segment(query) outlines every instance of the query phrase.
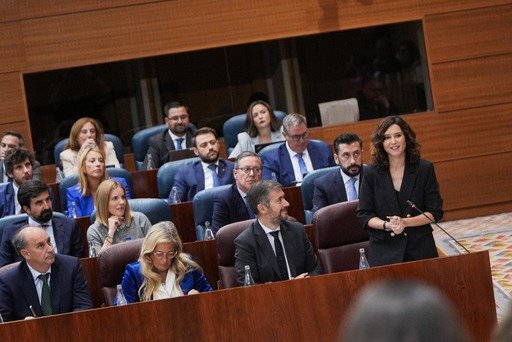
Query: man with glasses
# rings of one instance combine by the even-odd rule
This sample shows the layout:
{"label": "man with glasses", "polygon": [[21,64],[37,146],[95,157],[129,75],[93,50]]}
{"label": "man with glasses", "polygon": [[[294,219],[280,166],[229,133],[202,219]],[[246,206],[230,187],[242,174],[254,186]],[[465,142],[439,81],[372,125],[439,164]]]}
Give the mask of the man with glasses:
{"label": "man with glasses", "polygon": [[[178,171],[175,177],[174,184],[180,201],[191,201],[196,193],[202,190],[222,185],[230,184],[234,183],[233,170],[234,172],[234,164],[230,161],[226,161],[219,158],[220,147],[215,129],[204,127],[195,132],[192,141],[194,148],[194,153],[201,159],[198,161],[185,163]],[[172,190],[168,197],[172,200],[173,192]]]}
{"label": "man with glasses", "polygon": [[245,151],[239,154],[235,162],[234,176],[235,182],[230,188],[225,190],[214,199],[212,225],[213,231],[215,235],[219,229],[225,225],[235,222],[247,220],[255,217],[255,215],[249,206],[246,199],[247,193],[251,186],[255,183],[261,180],[262,174],[262,161],[260,156],[251,151]]}
{"label": "man with glasses", "polygon": [[165,163],[171,161],[169,157],[169,152],[175,150],[187,149],[193,147],[192,140],[195,129],[190,123],[188,109],[187,105],[179,101],[170,101],[164,107],[164,121],[168,129],[149,138],[149,146],[147,154],[143,164],[143,168],[147,169],[148,157],[149,153],[152,158],[153,167],[158,168]]}
{"label": "man with glasses", "polygon": [[334,161],[341,167],[318,178],[314,182],[314,188],[313,207],[315,211],[323,207],[336,203],[358,199],[359,189],[362,179],[364,167],[363,164],[363,143],[359,136],[353,133],[341,133],[334,141]]}
{"label": "man with glasses", "polygon": [[300,183],[305,175],[313,170],[335,165],[334,164],[332,153],[329,147],[325,142],[319,141],[310,141],[306,118],[300,114],[293,113],[288,115],[282,120],[283,134],[286,142],[278,147],[262,154],[263,160],[263,179],[268,180],[268,179],[275,180],[282,184],[284,187]]}

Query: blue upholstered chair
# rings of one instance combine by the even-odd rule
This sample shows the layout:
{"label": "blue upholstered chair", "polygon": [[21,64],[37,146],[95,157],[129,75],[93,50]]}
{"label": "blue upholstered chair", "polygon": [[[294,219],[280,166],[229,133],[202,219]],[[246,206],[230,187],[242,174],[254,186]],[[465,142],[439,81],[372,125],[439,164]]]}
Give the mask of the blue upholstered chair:
{"label": "blue upholstered chair", "polygon": [[259,151],[258,154],[259,155],[262,157],[267,153],[280,147],[284,143],[284,141],[281,143],[277,143],[266,146]]}
{"label": "blue upholstered chair", "polygon": [[162,221],[171,221],[171,214],[169,205],[166,200],[157,198],[138,198],[134,199],[130,199],[128,202],[132,211],[140,212],[146,215],[150,221],[152,225]]}
{"label": "blue upholstered chair", "polygon": [[197,156],[196,158],[192,158],[173,161],[163,164],[159,169],[157,173],[157,177],[158,197],[160,198],[167,199],[172,188],[174,183],[174,179],[176,174],[181,167],[185,164],[189,162],[193,162],[200,159]]}
{"label": "blue upholstered chair", "polygon": [[306,175],[303,180],[301,184],[301,190],[303,203],[304,207],[305,217],[306,224],[311,224],[313,215],[316,209],[313,208],[314,181],[317,178],[327,173],[337,169],[339,170],[339,166],[330,167],[314,170]]}
{"label": "blue upholstered chair", "polygon": [[213,212],[213,200],[220,192],[224,191],[232,185],[230,184],[225,185],[203,190],[198,192],[193,199],[193,209],[197,240],[203,240],[206,221],[212,222]]}
{"label": "blue upholstered chair", "polygon": [[164,124],[160,125],[143,129],[135,133],[132,138],[132,148],[134,156],[137,171],[141,169],[146,155],[149,147],[149,138],[167,129],[167,125]]}
{"label": "blue upholstered chair", "polygon": [[24,214],[11,215],[0,218],[0,239],[3,233],[4,227],[17,222],[20,221],[21,221],[27,217],[27,214],[23,213]]}
{"label": "blue upholstered chair", "polygon": [[[228,156],[232,152],[238,141],[237,135],[245,130],[244,126],[246,115],[245,113],[243,114],[235,115],[224,122],[223,126],[223,130],[224,140]],[[286,115],[286,113],[281,111],[274,111],[274,113],[280,122]]]}

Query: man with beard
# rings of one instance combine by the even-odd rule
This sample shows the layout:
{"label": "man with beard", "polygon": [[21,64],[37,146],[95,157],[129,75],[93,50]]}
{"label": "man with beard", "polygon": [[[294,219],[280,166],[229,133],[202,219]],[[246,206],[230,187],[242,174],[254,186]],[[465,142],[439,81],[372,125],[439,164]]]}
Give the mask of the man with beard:
{"label": "man with beard", "polygon": [[42,228],[29,226],[24,228],[14,236],[13,241],[17,252],[24,260],[18,265],[0,275],[0,313],[5,321],[9,321],[34,318],[34,314],[38,317],[89,309],[93,306],[87,282],[78,259],[70,256],[62,255],[56,255],[48,233]]}
{"label": "man with beard", "polygon": [[[185,163],[176,174],[174,182],[180,201],[191,201],[196,193],[202,190],[222,185],[231,184],[235,181],[233,176],[234,164],[230,161],[225,161],[219,158],[219,153],[220,147],[215,129],[204,127],[197,130],[194,135],[192,141],[194,148],[194,153],[201,158],[199,161]],[[172,190],[168,197],[172,199]]]}
{"label": "man with beard", "polygon": [[18,191],[18,201],[23,211],[27,213],[29,217],[21,217],[13,223],[6,226],[2,235],[0,247],[0,267],[13,262],[20,260],[11,241],[14,235],[23,227],[28,225],[35,227],[41,227],[46,231],[50,238],[55,253],[71,255],[77,257],[83,257],[83,246],[78,228],[72,219],[53,215],[52,206],[52,202],[50,198],[49,187],[43,182],[36,180],[28,180],[21,184]]}
{"label": "man with beard", "polygon": [[262,161],[259,155],[251,151],[245,151],[239,154],[235,162],[234,174],[235,182],[232,186],[216,196],[213,203],[212,229],[215,235],[219,229],[225,225],[235,222],[251,219],[256,217],[247,202],[246,196],[248,191],[253,184],[261,180],[262,170]]}
{"label": "man with beard", "polygon": [[256,183],[248,190],[247,198],[250,206],[257,217],[256,221],[235,239],[235,268],[237,279],[240,284],[244,283],[245,266],[248,265],[255,283],[262,283],[301,278],[321,274],[321,269],[311,244],[308,239],[303,225],[297,222],[287,221],[289,204],[284,198],[284,193],[280,184],[275,181],[268,180]]}
{"label": "man with beard", "polygon": [[195,129],[190,123],[188,109],[187,105],[179,101],[170,101],[164,107],[164,121],[168,129],[151,137],[148,142],[149,144],[148,152],[143,163],[143,169],[147,169],[148,155],[151,155],[154,168],[158,168],[162,165],[170,161],[169,152],[175,150],[179,150],[193,147],[192,139]]}
{"label": "man with beard", "polygon": [[343,133],[336,138],[334,142],[334,161],[340,166],[340,170],[335,170],[317,178],[314,182],[314,189],[313,206],[314,210],[336,203],[358,199],[359,187],[361,183],[364,169],[363,164],[363,142],[355,133]]}
{"label": "man with beard", "polygon": [[[0,183],[5,182],[11,181],[10,176],[8,175],[5,163],[5,159],[6,155],[14,150],[18,149],[24,146],[24,140],[21,134],[13,131],[8,131],[1,134],[0,149]],[[40,163],[34,159],[32,166],[32,174],[34,179],[41,179],[41,172]]]}

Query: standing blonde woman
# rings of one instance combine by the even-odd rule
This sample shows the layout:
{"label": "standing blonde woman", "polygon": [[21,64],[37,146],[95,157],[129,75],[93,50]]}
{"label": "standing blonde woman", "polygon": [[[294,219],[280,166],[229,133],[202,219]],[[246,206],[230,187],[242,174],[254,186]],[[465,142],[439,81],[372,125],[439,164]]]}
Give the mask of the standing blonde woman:
{"label": "standing blonde woman", "polygon": [[189,294],[212,291],[211,287],[198,264],[190,259],[189,255],[183,252],[183,244],[173,223],[168,221],[164,221],[152,226],[142,244],[140,256],[137,262],[127,265],[122,282],[123,291],[128,303],[177,297]]}

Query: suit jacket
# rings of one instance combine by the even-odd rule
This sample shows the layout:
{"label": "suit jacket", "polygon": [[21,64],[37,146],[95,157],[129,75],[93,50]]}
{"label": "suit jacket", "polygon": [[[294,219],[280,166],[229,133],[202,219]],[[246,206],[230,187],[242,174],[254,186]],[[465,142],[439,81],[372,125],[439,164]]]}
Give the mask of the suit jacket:
{"label": "suit jacket", "polygon": [[[362,184],[360,190],[357,216],[364,228],[368,230],[368,221],[375,216],[385,220],[387,216],[397,215],[401,217],[416,216],[420,213],[409,206],[406,201],[411,200],[422,212],[430,212],[436,221],[440,220],[443,215],[442,205],[443,201],[440,195],[439,188],[433,164],[429,161],[421,160],[415,164],[406,162],[401,188],[399,192],[394,189],[389,169],[375,164],[366,167]],[[404,232],[408,235],[402,234],[392,237],[389,232],[375,229],[369,229],[370,238],[369,251],[369,262],[371,266],[395,263],[406,260],[417,260],[437,256],[430,223],[422,226],[405,228]]]}
{"label": "suit jacket", "polygon": [[[169,151],[175,150],[174,142],[169,134],[168,128],[162,132],[150,137],[148,142],[149,144],[148,152],[147,154],[151,154],[152,157],[153,167],[158,168],[162,165],[170,161],[169,155]],[[185,139],[187,148],[193,147],[192,144],[192,138],[196,130],[194,127],[189,125],[186,135]],[[147,165],[147,155],[146,155],[143,164],[143,169],[146,169]]]}
{"label": "suit jacket", "polygon": [[[140,268],[140,262],[138,261],[127,265],[123,276],[122,283],[123,292],[128,303],[140,302],[139,293],[139,289],[143,282],[143,277]],[[191,290],[194,289],[200,292],[208,292],[213,290],[203,273],[197,269],[189,269],[180,283],[180,287],[185,295]]]}
{"label": "suit jacket", "polygon": [[[196,193],[202,190],[204,190],[205,186],[204,173],[202,165],[200,161],[195,161],[183,164],[176,174],[174,182],[181,202],[187,201],[191,201]],[[222,185],[231,184],[235,182],[233,174],[234,168],[234,162],[219,159],[217,171],[221,186]]]}
{"label": "suit jacket", "polygon": [[237,187],[235,183],[232,186],[216,196],[213,203],[212,229],[215,235],[219,229],[228,224],[235,222],[251,219],[249,211]]}
{"label": "suit jacket", "polygon": [[[285,187],[292,185],[296,182],[292,163],[285,142],[277,148],[266,153],[262,156],[263,162],[263,179],[267,180],[272,178],[272,172],[276,175],[278,182]],[[313,169],[317,169],[334,166],[333,154],[330,148],[326,143],[319,141],[309,141],[307,148],[313,167]]]}
{"label": "suit jacket", "polygon": [[[237,279],[240,284],[244,283],[245,266],[249,265],[255,283],[259,283],[272,282],[282,280],[277,262],[276,257],[268,238],[257,219],[250,227],[242,232],[235,240],[235,268]],[[303,225],[297,222],[283,221],[280,226],[285,251],[292,277],[299,275],[306,272],[310,275],[317,275],[322,273],[322,271],[310,242],[308,239]]]}
{"label": "suit jacket", "polygon": [[[64,174],[65,178],[77,173],[78,162],[78,151],[73,150],[68,148],[60,153],[60,157],[63,169]],[[105,164],[107,167],[112,166],[116,167],[120,167],[120,164],[117,158],[113,144],[111,141],[105,141],[105,150],[104,152],[106,157]]]}
{"label": "suit jacket", "polygon": [[[69,256],[57,254],[54,262],[51,267],[50,283],[52,314],[58,314],[81,310],[91,309],[93,306],[90,293],[85,276],[82,270],[80,262],[77,258]],[[32,275],[27,265],[26,261],[22,261],[12,269],[0,275],[0,313],[5,321],[21,320],[28,316],[33,316],[29,307],[31,304],[37,316],[43,315],[40,303]]]}
{"label": "suit jacket", "polygon": [[[347,195],[342,175],[340,169],[336,169],[314,180],[313,208],[316,210],[329,205],[342,202],[347,201]],[[359,188],[360,190],[364,171],[364,166],[363,166],[360,173],[359,180]]]}
{"label": "suit jacket", "polygon": [[[72,219],[60,217],[54,215],[52,219],[52,225],[56,243],[59,254],[70,255],[80,258],[84,256],[84,250],[78,227]],[[11,242],[11,240],[14,236],[22,227],[28,223],[28,217],[21,217],[19,221],[13,223],[5,227],[1,238],[0,249],[0,267],[20,260],[20,257],[15,250]]]}
{"label": "suit jacket", "polygon": [[[3,217],[18,214],[15,213],[14,192],[14,187],[12,181],[0,184],[0,218]],[[56,211],[56,206],[58,202],[55,200],[53,192],[50,188],[49,190],[49,194],[52,201],[52,209]]]}

